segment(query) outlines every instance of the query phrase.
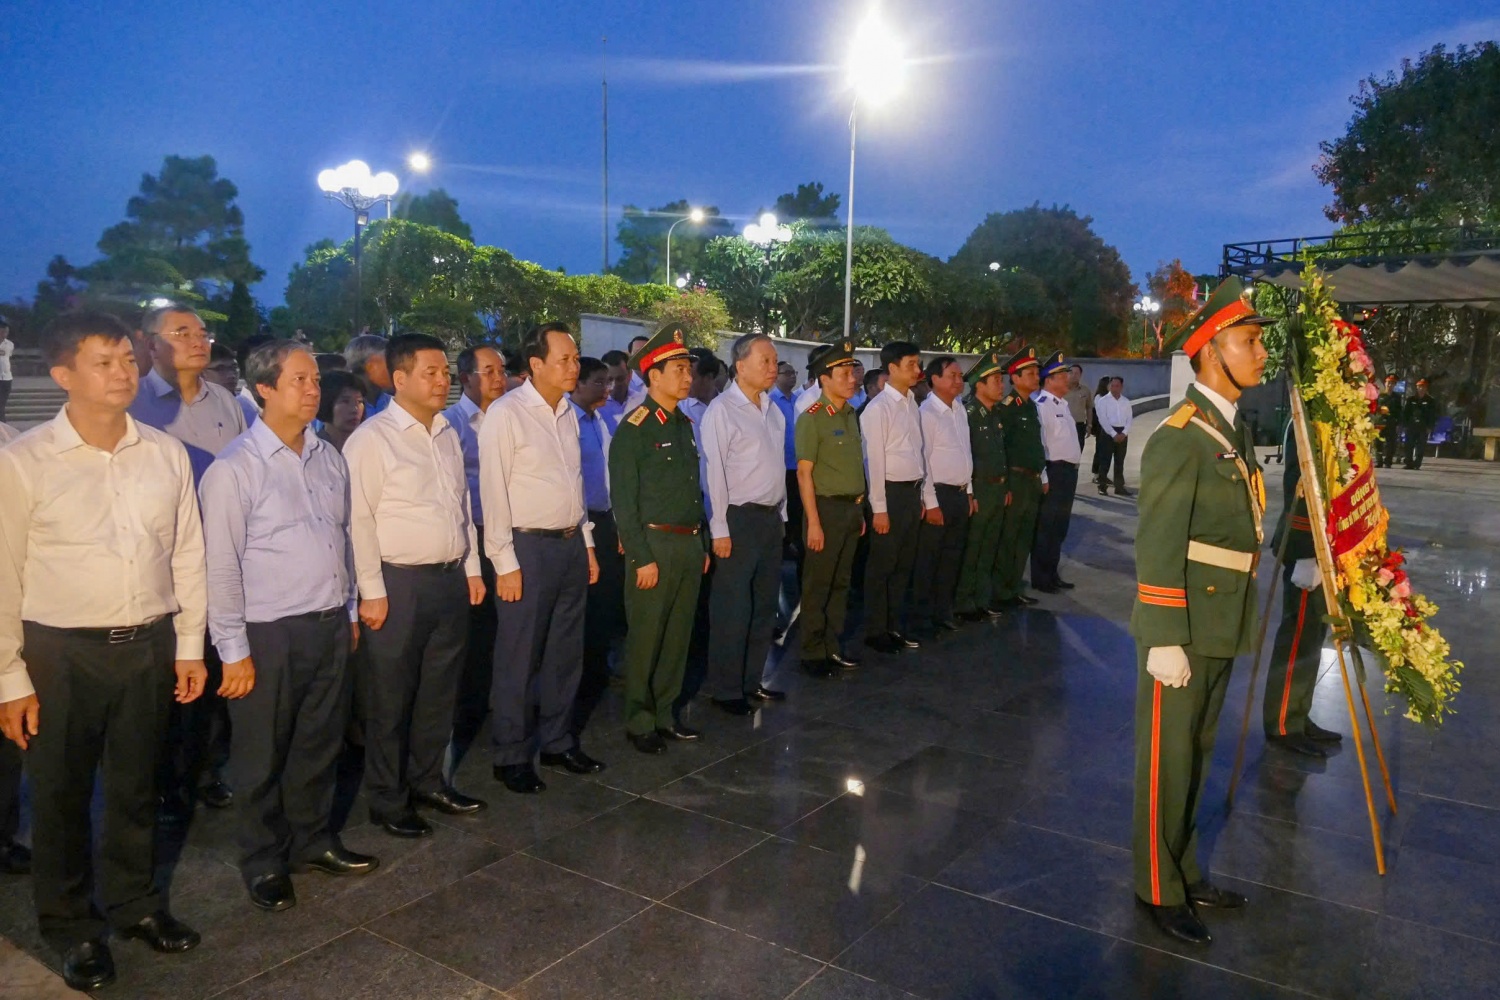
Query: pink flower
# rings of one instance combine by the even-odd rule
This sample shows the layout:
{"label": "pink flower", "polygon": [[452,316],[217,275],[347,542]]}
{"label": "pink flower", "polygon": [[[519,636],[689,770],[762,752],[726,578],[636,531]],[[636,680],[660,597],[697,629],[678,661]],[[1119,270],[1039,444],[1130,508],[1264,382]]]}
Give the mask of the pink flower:
{"label": "pink flower", "polygon": [[1400,580],[1392,589],[1393,596],[1403,599],[1409,598],[1411,594],[1411,586],[1409,580]]}
{"label": "pink flower", "polygon": [[1367,401],[1372,403],[1377,401],[1380,393],[1378,387],[1371,381],[1365,381],[1363,388],[1363,393]]}
{"label": "pink flower", "polygon": [[1394,574],[1388,569],[1382,568],[1376,575],[1377,583],[1382,587],[1389,587],[1394,581]]}
{"label": "pink flower", "polygon": [[1350,354],[1350,365],[1353,372],[1359,373],[1373,370],[1373,366],[1372,361],[1367,353],[1361,349],[1357,348]]}

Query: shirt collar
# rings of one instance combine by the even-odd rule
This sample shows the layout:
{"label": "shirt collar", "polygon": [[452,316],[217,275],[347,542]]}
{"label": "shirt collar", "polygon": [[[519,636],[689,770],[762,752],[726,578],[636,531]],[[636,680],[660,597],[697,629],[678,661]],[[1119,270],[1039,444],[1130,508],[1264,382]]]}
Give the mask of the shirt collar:
{"label": "shirt collar", "polygon": [[1203,395],[1206,400],[1213,404],[1226,421],[1233,427],[1237,414],[1237,404],[1230,401],[1216,391],[1210,388],[1200,381],[1195,381],[1193,384],[1197,391]]}
{"label": "shirt collar", "polygon": [[460,393],[459,399],[455,406],[462,414],[466,421],[472,422],[473,417],[480,415],[484,413],[466,394]]}
{"label": "shirt collar", "polygon": [[330,446],[313,431],[310,424],[303,428],[303,448],[299,457],[269,427],[264,420],[257,420],[248,430],[251,439],[262,456],[268,459],[275,455],[280,450],[285,449],[303,462],[310,460],[315,450]]}
{"label": "shirt collar", "polygon": [[555,408],[550,406],[536,388],[531,379],[527,379],[522,385],[513,391],[519,393],[521,397],[520,405],[535,407],[552,412],[555,417],[567,412],[568,407],[573,405],[565,392]]}
{"label": "shirt collar", "polygon": [[888,382],[882,389],[880,395],[884,396],[888,395],[892,397],[897,401],[903,404],[911,400],[910,393],[904,394],[897,390]]}
{"label": "shirt collar", "polygon": [[[61,454],[82,447],[93,447],[83,440],[69,418],[66,403],[58,412],[51,422],[53,443],[57,453]],[[127,411],[125,415],[126,430],[115,449],[115,453],[140,441],[140,435],[137,423]]]}
{"label": "shirt collar", "polygon": [[929,392],[928,396],[920,405],[919,409],[924,409],[931,405],[934,409],[938,409],[948,413],[956,413],[961,407],[961,398],[956,396],[952,404],[946,404],[936,392]]}
{"label": "shirt collar", "polygon": [[571,405],[578,419],[590,421],[600,419],[597,411],[592,412],[586,409],[572,400],[571,396],[567,396],[568,403]]}
{"label": "shirt collar", "polygon": [[[176,393],[180,394],[178,386],[169,382],[159,374],[154,367],[145,375],[145,380],[155,396],[159,398]],[[192,400],[185,400],[190,404],[200,400],[208,393],[206,381],[200,376],[198,380],[198,391]]]}
{"label": "shirt collar", "polygon": [[[723,394],[731,397],[731,401],[737,405],[754,408],[758,412],[763,412],[763,406],[750,399],[744,392],[737,380],[732,379]],[[770,395],[764,392],[757,395],[764,396]]]}
{"label": "shirt collar", "polygon": [[431,437],[437,437],[442,431],[451,427],[441,411],[434,415],[431,429],[422,428],[421,423],[397,400],[393,398],[390,403],[378,416],[389,414],[388,418],[396,424],[398,431],[404,432],[415,426],[421,429]]}

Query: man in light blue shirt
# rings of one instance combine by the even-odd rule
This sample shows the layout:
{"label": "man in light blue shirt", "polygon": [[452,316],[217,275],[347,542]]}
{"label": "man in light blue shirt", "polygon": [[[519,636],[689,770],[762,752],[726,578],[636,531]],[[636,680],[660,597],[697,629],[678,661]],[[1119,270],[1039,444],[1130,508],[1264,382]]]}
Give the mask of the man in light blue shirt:
{"label": "man in light blue shirt", "polygon": [[242,852],[239,866],[254,906],[281,911],[296,903],[289,871],[318,870],[335,876],[372,872],[379,861],[344,848],[331,824],[336,766],[349,713],[353,678],[346,665],[359,636],[350,527],[348,470],[339,452],[309,429],[320,400],[318,367],[306,348],[292,341],[274,341],[257,348],[247,359],[247,379],[264,404],[262,418],[226,448],[199,485],[206,546],[209,632],[223,662],[222,695],[229,700],[232,721],[231,780],[236,792],[237,839]]}
{"label": "man in light blue shirt", "polygon": [[602,359],[582,357],[577,385],[570,397],[578,422],[585,507],[592,525],[600,579],[589,588],[585,611],[583,668],[573,708],[572,731],[575,748],[592,715],[608,689],[610,675],[609,660],[611,650],[624,633],[624,567],[609,494],[607,465],[609,444],[613,436],[602,413],[611,387],[609,367]]}

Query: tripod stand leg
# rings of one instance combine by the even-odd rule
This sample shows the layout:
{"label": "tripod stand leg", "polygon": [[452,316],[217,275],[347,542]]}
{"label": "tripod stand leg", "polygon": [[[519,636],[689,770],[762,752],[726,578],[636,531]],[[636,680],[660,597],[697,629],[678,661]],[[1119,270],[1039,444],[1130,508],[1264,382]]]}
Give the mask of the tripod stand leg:
{"label": "tripod stand leg", "polygon": [[[1365,714],[1377,760],[1381,772],[1388,803],[1393,814],[1398,811],[1389,772],[1373,714],[1366,687],[1361,680],[1360,688]],[[1357,667],[1359,677],[1363,677],[1365,673],[1359,647],[1350,645],[1351,651]]]}
{"label": "tripod stand leg", "polygon": [[1370,823],[1378,873],[1383,876],[1386,872],[1381,831],[1373,796],[1363,741],[1347,667],[1343,638],[1339,638],[1334,641],[1351,723],[1351,729],[1359,763]]}

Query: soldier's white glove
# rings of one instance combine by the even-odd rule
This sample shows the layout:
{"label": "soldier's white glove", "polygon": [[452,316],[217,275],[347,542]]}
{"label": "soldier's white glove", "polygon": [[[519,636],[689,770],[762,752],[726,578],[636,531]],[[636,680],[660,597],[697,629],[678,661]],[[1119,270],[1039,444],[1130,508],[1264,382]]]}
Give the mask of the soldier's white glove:
{"label": "soldier's white glove", "polygon": [[1189,681],[1191,674],[1188,658],[1183,648],[1179,646],[1170,647],[1153,647],[1148,650],[1147,671],[1165,686],[1175,688],[1184,687]]}
{"label": "soldier's white glove", "polygon": [[1309,591],[1320,587],[1322,583],[1321,571],[1317,559],[1299,559],[1294,564],[1291,575],[1291,583],[1300,589]]}

